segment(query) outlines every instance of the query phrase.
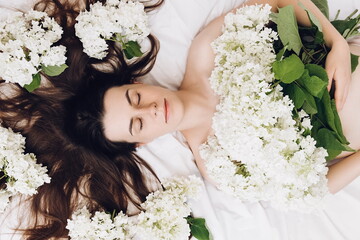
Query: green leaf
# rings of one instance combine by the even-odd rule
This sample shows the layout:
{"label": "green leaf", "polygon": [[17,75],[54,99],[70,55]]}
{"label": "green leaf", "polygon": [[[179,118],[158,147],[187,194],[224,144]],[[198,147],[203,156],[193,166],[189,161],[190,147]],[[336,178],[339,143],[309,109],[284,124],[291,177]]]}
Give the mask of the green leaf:
{"label": "green leaf", "polygon": [[343,151],[354,151],[345,144],[342,144],[336,137],[336,133],[330,130],[325,128],[321,128],[317,133],[315,138],[319,145],[323,147],[328,150],[329,157],[328,155],[327,159],[333,159],[339,154]]}
{"label": "green leaf", "polygon": [[319,129],[325,126],[323,126],[323,125],[319,119],[315,117],[312,117],[311,120],[312,129],[311,130],[311,135],[315,140],[316,136],[316,135]]}
{"label": "green leaf", "polygon": [[327,162],[328,161],[335,159],[342,151],[342,150],[326,149],[328,154],[328,156],[326,158]]}
{"label": "green leaf", "polygon": [[296,109],[298,109],[303,106],[305,99],[305,94],[302,89],[295,84],[287,84],[289,85],[284,85],[284,93],[288,95],[292,100],[294,104]]}
{"label": "green leaf", "polygon": [[348,20],[335,20],[331,22],[333,26],[337,29],[339,33],[346,37],[346,30],[354,28],[357,23],[357,19],[350,19]]}
{"label": "green leaf", "polygon": [[38,88],[40,85],[41,81],[41,77],[40,73],[38,73],[33,75],[33,79],[31,83],[26,85],[24,85],[24,87],[27,91],[31,92]]}
{"label": "green leaf", "polygon": [[275,23],[277,24],[278,20],[278,13],[271,12],[270,15],[270,20]]}
{"label": "green leaf", "polygon": [[48,66],[42,65],[41,67],[42,73],[43,71],[46,75],[51,76],[57,76],[63,72],[66,68],[68,68],[69,67],[65,64],[63,64],[59,66]]}
{"label": "green leaf", "polygon": [[326,0],[312,0],[312,1],[320,10],[326,17],[327,18],[329,19],[329,12],[328,1]]}
{"label": "green leaf", "polygon": [[275,78],[283,82],[288,84],[294,81],[302,76],[304,69],[304,65],[299,57],[294,54],[292,54],[292,55],[280,61],[277,61],[273,63],[272,68],[273,66],[273,71],[275,75]]}
{"label": "green leaf", "polygon": [[320,102],[321,106],[320,110],[321,109],[323,109],[323,113],[322,120],[327,122],[325,123],[329,124],[326,126],[328,127],[332,130],[337,132],[337,129],[335,123],[335,118],[334,114],[333,109],[331,106],[331,102],[330,95],[328,94],[324,94]]}
{"label": "green leaf", "polygon": [[304,111],[310,115],[316,114],[317,113],[317,109],[315,108],[310,104],[309,103],[308,101],[305,101],[302,107]]}
{"label": "green leaf", "polygon": [[125,55],[127,59],[132,59],[134,57],[131,52],[132,51],[126,50],[128,49],[123,49]]}
{"label": "green leaf", "polygon": [[341,144],[348,145],[349,143],[345,137],[342,130],[341,122],[339,116],[337,112],[335,101],[334,99],[330,99],[330,95],[326,90],[322,98],[318,103],[318,112],[317,116],[324,124],[322,125],[332,131],[336,138]]}
{"label": "green leaf", "polygon": [[326,44],[325,43],[324,37],[322,32],[318,31],[315,33],[315,37],[314,44],[318,45],[322,44]]}
{"label": "green leaf", "polygon": [[293,51],[299,55],[302,45],[301,39],[298,30],[297,20],[296,19],[293,6],[290,5],[282,8],[279,8],[279,11],[277,21],[277,28],[279,36],[283,44],[288,46],[288,49],[292,49]]}
{"label": "green leaf", "polygon": [[313,96],[319,98],[321,98],[327,86],[327,82],[324,82],[323,80],[316,76],[315,75],[311,76],[310,77],[309,72],[306,68],[303,74],[299,80],[297,82],[303,87]]}
{"label": "green leaf", "polygon": [[315,122],[318,122],[320,124],[318,128],[320,128],[319,129],[324,127],[326,128],[330,128],[328,123],[327,122],[325,107],[324,107],[322,102],[320,102],[324,99],[321,99],[316,101],[318,107],[318,111],[316,115],[315,114],[313,119],[315,124]]}
{"label": "green leaf", "polygon": [[324,81],[324,82],[328,83],[328,76],[324,68],[321,66],[314,64],[306,64],[305,67],[309,72],[310,77],[311,76],[314,75],[318,77]]}
{"label": "green leaf", "polygon": [[318,77],[316,76],[311,76],[310,78],[306,78],[304,82],[306,86],[306,88],[309,92],[311,94],[316,97],[321,98],[328,84]]}
{"label": "green leaf", "polygon": [[138,57],[142,56],[141,48],[139,44],[137,42],[133,41],[130,41],[126,43],[125,44],[123,47],[124,52],[127,58],[130,59],[134,57]]}
{"label": "green leaf", "polygon": [[358,65],[358,62],[359,56],[351,54],[351,70],[353,73]]}
{"label": "green leaf", "polygon": [[298,2],[298,5],[303,8],[306,12],[312,25],[317,27],[320,32],[322,32],[322,26],[320,22],[315,16],[312,12],[311,12],[300,2]]}
{"label": "green leaf", "polygon": [[206,227],[204,218],[199,218],[187,217],[186,219],[189,225],[190,225],[191,233],[193,236],[199,240],[208,240],[210,239],[210,235],[208,230]]}
{"label": "green leaf", "polygon": [[343,34],[342,34],[345,39],[346,35],[347,37],[350,32],[350,29],[346,29]]}
{"label": "green leaf", "polygon": [[282,60],[282,56],[283,57],[285,52],[287,49],[286,45],[285,47],[282,48],[276,55],[276,60],[278,61]]}
{"label": "green leaf", "polygon": [[303,105],[303,110],[307,113],[311,115],[315,114],[319,111],[318,110],[315,99],[314,98],[311,94],[306,91],[303,91],[303,92],[305,95],[305,101]]}
{"label": "green leaf", "polygon": [[338,135],[338,139],[339,139],[341,143],[345,144],[349,144],[349,143],[343,133],[341,121],[339,116],[337,110],[336,106],[335,101],[333,98],[331,101],[331,107],[333,111],[334,117],[334,123],[336,130],[336,131]]}

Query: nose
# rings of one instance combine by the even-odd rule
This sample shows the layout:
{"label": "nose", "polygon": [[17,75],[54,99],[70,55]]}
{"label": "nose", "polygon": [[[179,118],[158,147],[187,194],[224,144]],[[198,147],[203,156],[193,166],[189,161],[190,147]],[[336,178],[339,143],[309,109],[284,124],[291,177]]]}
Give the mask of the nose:
{"label": "nose", "polygon": [[153,117],[155,117],[157,116],[158,108],[157,104],[154,101],[153,103],[146,105],[138,106],[135,110],[137,115],[149,115]]}

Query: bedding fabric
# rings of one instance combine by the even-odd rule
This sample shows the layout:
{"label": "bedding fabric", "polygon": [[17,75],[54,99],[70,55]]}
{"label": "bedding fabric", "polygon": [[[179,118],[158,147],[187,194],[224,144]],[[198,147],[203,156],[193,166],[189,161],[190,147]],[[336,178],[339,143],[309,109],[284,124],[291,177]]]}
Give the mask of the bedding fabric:
{"label": "bedding fabric", "polygon": [[[220,240],[253,240],[271,239],[292,240],[337,240],[346,239],[353,240],[360,239],[360,190],[360,177],[337,194],[327,199],[325,209],[312,214],[303,214],[295,212],[283,212],[273,209],[267,202],[253,203],[244,203],[220,191],[204,180],[202,195],[198,200],[190,202],[195,217],[201,217],[205,218],[213,240]],[[160,41],[161,47],[154,68],[144,82],[175,89],[180,85],[185,70],[186,58],[192,40],[201,29],[214,18],[241,4],[244,0],[165,0],[164,4],[150,16],[152,32]],[[172,176],[200,175],[197,169],[190,151],[180,133],[174,133],[165,135],[146,145],[138,148],[138,154],[149,162],[161,179]],[[12,235],[12,228],[26,221],[20,217],[26,217],[26,206],[18,206],[15,200],[5,214],[0,215],[0,240],[15,239],[20,239],[20,234]],[[331,12],[331,17],[335,16],[337,9],[341,9],[341,16],[346,16],[355,9],[359,9],[360,4],[359,0],[330,0],[329,5]],[[0,0],[0,19],[11,13],[13,9],[28,9],[33,0]]]}

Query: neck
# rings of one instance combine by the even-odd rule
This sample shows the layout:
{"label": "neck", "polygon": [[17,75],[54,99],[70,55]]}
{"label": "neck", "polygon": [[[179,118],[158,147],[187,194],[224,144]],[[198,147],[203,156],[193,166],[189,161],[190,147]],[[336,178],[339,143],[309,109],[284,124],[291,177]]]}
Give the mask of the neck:
{"label": "neck", "polygon": [[209,118],[212,118],[213,112],[209,108],[206,99],[198,93],[184,90],[180,90],[178,93],[179,98],[183,101],[184,105],[184,116],[182,121],[177,130],[182,131],[193,129],[202,126]]}

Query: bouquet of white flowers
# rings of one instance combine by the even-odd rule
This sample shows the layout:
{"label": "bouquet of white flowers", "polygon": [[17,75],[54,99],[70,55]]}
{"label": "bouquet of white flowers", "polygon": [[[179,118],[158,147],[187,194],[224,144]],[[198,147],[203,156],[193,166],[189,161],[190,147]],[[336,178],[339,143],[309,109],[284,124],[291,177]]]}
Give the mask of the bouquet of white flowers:
{"label": "bouquet of white flowers", "polygon": [[132,239],[134,233],[128,217],[121,212],[115,217],[110,214],[103,212],[96,211],[93,217],[86,207],[85,207],[74,212],[71,220],[68,220],[67,228],[69,231],[69,235],[71,239],[76,240],[123,240]]}
{"label": "bouquet of white flowers", "polygon": [[138,1],[126,0],[108,0],[104,5],[98,2],[90,6],[90,11],[81,12],[77,18],[76,17],[77,22],[75,26],[76,34],[79,37],[83,44],[84,52],[88,54],[88,56],[99,59],[103,59],[108,53],[108,46],[105,40],[109,40],[119,42],[127,58],[138,57],[142,55],[139,43],[143,40],[150,34],[150,30],[148,27],[148,18],[144,10],[144,5]]}
{"label": "bouquet of white flowers", "polygon": [[218,183],[219,188],[243,200],[252,201],[267,200],[279,208],[306,210],[319,204],[328,191],[326,175],[327,171],[325,158],[327,154],[326,150],[315,146],[316,142],[309,134],[311,127],[309,116],[304,111],[296,112],[293,102],[282,91],[282,87],[278,84],[274,84],[275,80],[272,65],[276,60],[273,44],[278,34],[266,26],[270,19],[270,5],[261,6],[257,5],[245,7],[237,10],[236,14],[228,14],[225,18],[225,25],[223,34],[213,42],[213,48],[216,54],[215,67],[210,78],[210,83],[215,92],[221,97],[212,125],[215,135],[208,138],[208,142],[201,146],[200,153],[205,162],[210,177]]}
{"label": "bouquet of white flowers", "polygon": [[185,218],[189,216],[191,212],[190,207],[186,204],[187,198],[195,198],[199,193],[201,183],[200,179],[190,176],[189,179],[183,178],[173,178],[163,183],[165,190],[160,190],[150,194],[145,202],[141,205],[144,210],[138,215],[137,222],[137,228],[136,230],[140,237],[140,239],[165,239],[169,240],[176,239],[188,239],[190,235],[190,228],[186,219]]}
{"label": "bouquet of white flowers", "polygon": [[22,86],[31,91],[38,87],[41,79],[39,72],[41,71],[50,76],[55,76],[61,73],[67,67],[65,63],[66,58],[65,56],[66,48],[63,46],[53,46],[61,37],[63,31],[53,18],[48,17],[46,13],[32,10],[24,14],[17,13],[0,23],[0,78],[8,82],[17,83]]}
{"label": "bouquet of white flowers", "polygon": [[0,126],[0,181],[5,183],[5,189],[0,190],[0,212],[4,211],[9,202],[9,198],[14,195],[20,193],[20,194],[31,195],[37,193],[36,189],[45,183],[50,183],[50,178],[46,173],[47,169],[41,165],[36,163],[36,158],[34,154],[30,153],[24,154],[25,143],[25,139],[20,133],[15,133],[11,130]]}
{"label": "bouquet of white flowers", "polygon": [[72,240],[90,240],[95,239],[106,240],[129,239],[146,239],[150,240],[154,239],[171,240],[175,239],[182,240],[187,240],[190,235],[190,224],[187,218],[192,211],[186,202],[188,198],[195,198],[199,193],[201,183],[200,179],[193,176],[187,178],[175,178],[168,179],[163,182],[164,189],[159,190],[152,193],[148,196],[146,201],[141,205],[144,210],[139,213],[139,215],[132,217],[128,217],[121,212],[116,216],[102,212],[95,212],[93,217],[86,208],[80,209],[74,213],[71,220],[68,220],[67,228],[69,231],[69,235]]}

